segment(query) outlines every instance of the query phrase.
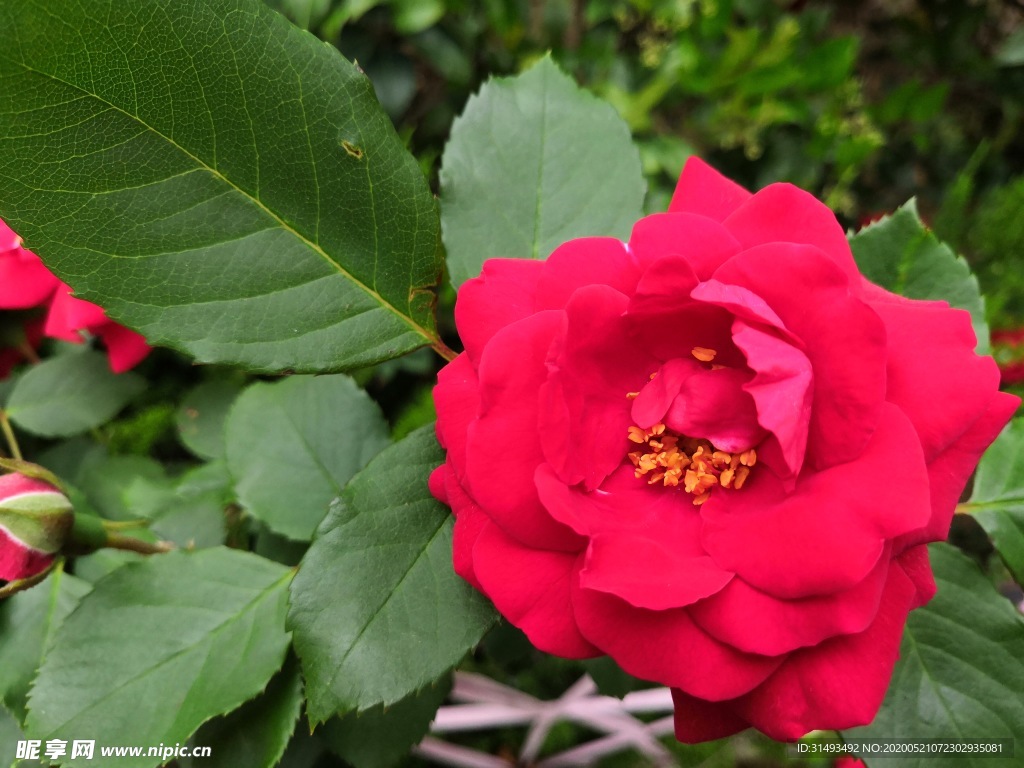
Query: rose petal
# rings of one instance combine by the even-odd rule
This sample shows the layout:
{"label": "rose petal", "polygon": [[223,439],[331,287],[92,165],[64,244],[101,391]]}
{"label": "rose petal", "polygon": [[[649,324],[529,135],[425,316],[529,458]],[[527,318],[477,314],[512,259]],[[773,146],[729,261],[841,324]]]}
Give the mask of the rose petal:
{"label": "rose petal", "polygon": [[482,530],[489,522],[487,517],[479,507],[467,494],[453,474],[449,472],[445,477],[445,493],[455,516],[455,522],[453,534],[453,564],[455,572],[480,591],[485,592],[475,572],[473,554],[476,542]]}
{"label": "rose petal", "polygon": [[931,514],[925,525],[898,538],[895,543],[897,553],[915,545],[947,539],[956,505],[970,477],[982,455],[1012,416],[1020,404],[1020,398],[1006,393],[998,392],[988,400],[988,408],[955,443],[947,448],[927,465],[930,486]]}
{"label": "rose petal", "polygon": [[686,609],[655,611],[632,606],[622,599],[594,590],[582,588],[578,582],[573,585],[572,600],[576,622],[585,637],[596,646],[613,657],[622,669],[635,676],[684,690],[691,695],[714,701],[733,698],[749,691],[769,676],[784,659],[745,654],[715,640],[694,623]]}
{"label": "rose petal", "polygon": [[840,730],[867,724],[874,718],[883,699],[897,658],[904,625],[915,595],[914,585],[897,564],[892,565],[876,618],[864,633],[840,636],[790,655],[785,663],[761,686],[735,703],[735,712],[771,738],[784,741],[796,740],[812,730]]}
{"label": "rose petal", "polygon": [[926,604],[936,595],[937,589],[929,559],[928,547],[924,544],[909,548],[896,559],[899,565],[915,587],[916,594],[912,609],[920,607]]}
{"label": "rose petal", "polygon": [[96,329],[96,333],[106,346],[111,369],[115,373],[123,373],[133,368],[149,355],[151,349],[144,336],[111,320]]}
{"label": "rose petal", "polygon": [[37,306],[46,301],[58,286],[60,282],[33,253],[19,248],[11,250],[0,249],[0,309],[25,309]]}
{"label": "rose petal", "polygon": [[566,306],[572,296],[578,289],[591,285],[606,285],[621,293],[631,295],[634,291],[641,272],[635,260],[624,243],[614,238],[602,237],[590,237],[568,241],[555,249],[544,264],[544,268],[539,276],[536,288],[536,309],[560,309]]}
{"label": "rose petal", "polygon": [[582,555],[562,553],[524,547],[506,535],[494,523],[487,523],[479,533],[473,551],[474,569],[484,591],[504,617],[524,632],[535,646],[542,651],[569,658],[588,658],[602,654],[581,635],[574,620],[574,610],[570,598],[570,584],[582,563]]}
{"label": "rose petal", "polygon": [[636,426],[647,429],[657,423],[662,422],[673,402],[679,394],[684,382],[691,376],[703,370],[703,366],[693,357],[669,359],[656,371],[656,375],[640,388],[637,397],[632,401],[631,418]]}
{"label": "rose petal", "polygon": [[830,209],[808,192],[789,184],[780,183],[765,187],[740,206],[724,220],[724,225],[745,248],[772,243],[790,243],[810,245],[819,249],[852,280],[858,285],[861,278],[843,229]]}
{"label": "rose petal", "polygon": [[671,255],[683,258],[689,265],[698,279],[707,279],[723,263],[740,252],[740,245],[732,235],[718,222],[704,216],[687,213],[666,213],[649,215],[639,220],[634,227],[629,242],[629,247],[642,268],[647,268],[662,257]]}
{"label": "rose petal", "polygon": [[583,482],[588,491],[596,488],[623,460],[629,448],[627,436],[631,424],[629,392],[638,390],[657,363],[630,335],[622,316],[628,304],[627,297],[610,286],[590,285],[577,290],[566,306],[567,331],[552,347],[548,360],[549,377],[541,389],[539,425],[545,459],[568,485]]}
{"label": "rose petal", "polygon": [[481,275],[467,281],[460,287],[455,308],[455,318],[458,331],[466,352],[472,362],[478,364],[486,344],[499,330],[534,313],[534,298],[537,282],[543,269],[543,262],[524,259],[504,259],[492,258],[484,262]]}
{"label": "rose petal", "polygon": [[448,451],[447,456],[454,472],[460,477],[465,477],[467,432],[469,424],[478,416],[480,408],[479,380],[467,353],[462,353],[441,369],[438,375],[438,382],[433,391],[433,397],[437,415],[436,429],[440,444]]}
{"label": "rose petal", "polygon": [[718,568],[708,556],[682,557],[667,546],[655,540],[641,536],[599,534],[591,539],[580,579],[581,587],[614,595],[639,608],[658,610],[684,607],[717,593],[731,581],[734,574]]}
{"label": "rose petal", "polygon": [[751,193],[718,172],[698,157],[692,156],[687,160],[669,205],[668,212],[689,213],[698,214],[721,222],[752,197]]}
{"label": "rose petal", "polygon": [[671,255],[660,259],[644,273],[630,302],[627,317],[634,336],[653,356],[662,361],[678,358],[690,358],[693,347],[702,347],[717,350],[716,362],[726,365],[744,366],[743,357],[731,342],[731,329],[732,314],[720,308],[690,300],[688,296],[698,284],[689,262],[684,257]]}
{"label": "rose petal", "polygon": [[872,306],[885,323],[888,337],[887,382],[886,399],[898,405],[913,423],[921,440],[927,462],[931,461],[962,434],[986,408],[988,395],[998,388],[1000,375],[994,359],[973,354],[977,342],[968,312],[949,308],[945,303],[908,302],[895,303],[876,302]]}
{"label": "rose petal", "polygon": [[634,476],[634,468],[628,464],[623,465],[608,477],[599,489],[587,492],[578,487],[568,487],[546,463],[537,468],[535,482],[541,501],[552,516],[584,537],[606,532],[627,531],[657,537],[661,526],[668,520],[674,525],[691,525],[692,534],[689,538],[693,542],[688,550],[676,549],[678,556],[697,556],[705,554],[699,541],[701,523],[699,517],[693,514],[692,497],[658,486],[654,486]]}
{"label": "rose petal", "polygon": [[881,424],[859,460],[801,476],[794,491],[788,494],[781,482],[768,472],[754,470],[741,491],[714,492],[700,509],[703,520],[702,540],[706,550],[722,568],[734,571],[750,585],[779,598],[794,599],[827,594],[851,588],[866,577],[883,553],[886,540],[921,527],[930,516],[927,472],[912,426],[896,407],[886,402]]}
{"label": "rose petal", "polygon": [[700,626],[718,639],[744,651],[768,655],[780,655],[802,647],[814,645],[834,636],[861,632],[869,626],[877,612],[890,567],[890,557],[883,555],[865,579],[847,590],[825,595],[794,600],[783,600],[756,589],[740,579],[735,579],[711,599],[701,602],[691,607],[691,615]]}
{"label": "rose petal", "polygon": [[665,417],[665,423],[672,430],[690,437],[707,439],[718,449],[729,452],[744,451],[758,444],[766,434],[759,423],[753,398],[744,389],[744,385],[752,379],[749,371],[732,368],[701,369],[683,381],[679,393]]}
{"label": "rose petal", "polygon": [[478,370],[480,385],[480,416],[468,428],[465,488],[490,517],[507,533],[528,546],[576,552],[582,548],[582,541],[568,528],[554,520],[541,505],[533,483],[534,472],[544,460],[538,429],[539,420],[538,391],[547,377],[546,359],[554,338],[564,332],[565,312],[549,310],[532,315],[501,330],[491,339],[483,353]]}
{"label": "rose petal", "polygon": [[779,474],[793,476],[798,474],[803,464],[812,409],[814,375],[811,364],[802,350],[773,330],[737,319],[733,324],[733,340],[746,356],[748,365],[754,372],[753,378],[742,386],[750,394],[755,404],[758,422],[771,433],[779,448],[786,472]]}
{"label": "rose petal", "polygon": [[716,272],[716,280],[746,288],[765,301],[784,323],[786,329],[801,341],[814,373],[813,405],[809,427],[807,458],[820,468],[849,461],[859,456],[879,421],[886,388],[886,328],[874,310],[851,294],[848,280],[820,250],[809,246],[775,243],[753,248],[732,259]]}
{"label": "rose petal", "polygon": [[725,738],[748,728],[749,724],[734,713],[731,702],[711,702],[693,697],[678,689],[672,689],[674,708],[674,729],[677,740],[684,743],[692,744]]}

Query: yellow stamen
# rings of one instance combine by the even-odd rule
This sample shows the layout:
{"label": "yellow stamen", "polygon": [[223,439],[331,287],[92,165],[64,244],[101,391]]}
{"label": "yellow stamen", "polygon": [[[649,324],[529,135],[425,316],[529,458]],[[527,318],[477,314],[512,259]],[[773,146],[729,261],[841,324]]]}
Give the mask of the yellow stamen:
{"label": "yellow stamen", "polygon": [[753,467],[756,463],[756,452],[753,448],[740,454],[740,463],[747,467]]}
{"label": "yellow stamen", "polygon": [[746,481],[750,473],[749,467],[742,466],[736,470],[736,477],[733,484],[734,490],[740,490]]}
{"label": "yellow stamen", "polygon": [[716,350],[697,346],[692,349],[691,353],[698,361],[705,362],[711,362],[715,357],[717,353]]}
{"label": "yellow stamen", "polygon": [[647,437],[646,431],[636,426],[630,426],[628,430],[628,436],[629,440],[640,445],[646,443]]}
{"label": "yellow stamen", "polygon": [[630,392],[626,394],[626,398],[631,400],[636,398],[639,394],[639,392]]}

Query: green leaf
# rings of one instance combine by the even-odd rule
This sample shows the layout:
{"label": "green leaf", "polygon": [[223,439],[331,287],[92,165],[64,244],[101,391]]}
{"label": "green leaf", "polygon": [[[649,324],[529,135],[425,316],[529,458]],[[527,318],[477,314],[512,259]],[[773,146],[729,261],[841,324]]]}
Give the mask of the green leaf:
{"label": "green leaf", "polygon": [[186,394],[178,410],[176,419],[179,435],[183,444],[198,457],[212,460],[225,458],[225,420],[230,409],[242,388],[228,381],[210,381],[199,385]]}
{"label": "green leaf", "polygon": [[[226,507],[233,499],[230,487],[231,482],[223,462],[212,462],[186,471],[172,484],[154,484],[145,492],[146,484],[137,480],[126,489],[130,511],[153,519],[149,529],[157,538],[171,541],[183,548],[192,549],[213,547],[224,543],[226,534]],[[148,501],[148,507],[142,501]]]}
{"label": "green leaf", "polygon": [[970,500],[959,507],[960,511],[970,513],[987,532],[1000,555],[1019,583],[1024,585],[1024,417],[1012,421],[985,453],[978,467]]}
{"label": "green leaf", "polygon": [[629,693],[640,688],[638,680],[624,671],[608,655],[593,659],[585,660],[584,666],[596,685],[600,694],[621,699]]}
{"label": "green leaf", "polygon": [[299,29],[258,0],[26,0],[0,5],[0,214],[79,296],[102,305],[112,317],[144,333],[151,343],[176,347],[204,362],[237,363],[254,370],[315,372],[358,368],[434,342],[433,292],[439,273],[437,205],[421,172],[376,101],[370,81],[335,49]]}
{"label": "green leaf", "polygon": [[427,687],[387,708],[378,705],[363,713],[350,713],[339,719],[329,721],[319,732],[334,752],[355,768],[388,768],[396,764],[426,735],[437,712],[451,688],[451,679],[447,675],[442,681]]}
{"label": "green leaf", "polygon": [[578,87],[548,56],[518,77],[491,79],[467,104],[462,116],[454,122],[440,170],[442,228],[451,279],[455,286],[479,274],[483,261],[489,257],[546,258],[558,245],[573,238],[604,235],[625,238],[641,215],[645,189],[639,154],[631,139],[629,129],[611,106]]}
{"label": "green leaf", "polygon": [[330,501],[338,495],[349,479],[389,442],[387,424],[377,405],[346,375],[312,377],[291,377],[273,384],[256,383],[245,389],[228,416],[226,428],[227,459],[238,499],[248,511],[278,533],[296,540],[309,540],[326,513]]}
{"label": "green leaf", "polygon": [[984,303],[977,281],[964,259],[959,257],[924,225],[918,214],[915,201],[911,200],[892,214],[850,236],[849,241],[855,259],[862,273],[871,281],[893,292],[911,299],[948,301],[949,305],[970,311],[978,344],[978,354],[988,354],[989,332],[985,319]]}
{"label": "green leaf", "polygon": [[26,698],[33,679],[43,659],[45,650],[69,613],[89,590],[90,585],[58,568],[42,583],[26,591],[17,593],[0,603],[0,696],[4,705],[20,720],[24,720],[26,713]]}
{"label": "green leaf", "polygon": [[54,357],[34,366],[20,377],[8,400],[7,412],[13,422],[28,432],[46,437],[65,437],[81,433],[98,426],[112,418],[132,399],[145,388],[145,380],[133,373],[115,374],[111,372],[105,356],[93,350],[83,349]]}
{"label": "green leaf", "polygon": [[[233,710],[260,692],[282,664],[289,642],[284,627],[289,569],[247,553],[217,547],[192,553],[174,552],[123,566],[96,584],[66,621],[46,657],[29,696],[27,730],[32,738],[89,739],[105,745],[177,743],[185,741],[204,721]],[[128,768],[159,765],[160,757],[122,758],[117,763]],[[63,766],[90,765],[89,760],[62,760]]]}
{"label": "green leaf", "polygon": [[17,718],[0,705],[0,768],[10,768],[20,761],[16,760],[18,741],[25,739]]}
{"label": "green leaf", "polygon": [[[932,602],[910,614],[895,672],[882,708],[870,726],[844,732],[845,739],[962,739],[1015,738],[1018,746],[1024,742],[1024,621],[1010,602],[996,592],[974,563],[948,544],[931,545],[930,555],[939,592]],[[955,762],[958,768],[997,768],[1020,764],[1018,759],[960,755]],[[925,768],[934,764],[933,755],[887,755],[884,764],[889,768]]]}
{"label": "green leaf", "polygon": [[294,732],[302,704],[302,682],[297,661],[292,657],[287,660],[284,667],[271,681],[263,693],[228,715],[212,720],[199,729],[192,740],[194,746],[211,747],[211,757],[181,760],[182,768],[235,768],[240,765],[249,768],[273,768],[280,760]]}
{"label": "green leaf", "polygon": [[451,668],[475,645],[496,618],[492,606],[452,571],[452,521],[451,512],[434,500],[427,487],[428,474],[444,459],[431,427],[425,427],[384,451],[350,482],[321,525],[292,585],[289,621],[306,680],[307,712],[311,723],[322,722],[334,714],[395,703],[434,680]]}

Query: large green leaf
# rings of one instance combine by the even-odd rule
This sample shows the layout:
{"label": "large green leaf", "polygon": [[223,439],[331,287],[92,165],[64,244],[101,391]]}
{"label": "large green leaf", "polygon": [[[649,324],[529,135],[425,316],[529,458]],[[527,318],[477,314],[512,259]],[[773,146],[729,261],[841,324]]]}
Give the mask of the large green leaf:
{"label": "large green leaf", "polygon": [[346,375],[319,376],[294,376],[273,384],[255,383],[244,391],[229,414],[226,429],[227,460],[239,501],[251,513],[276,532],[296,540],[310,540],[329,505],[353,475],[389,443],[388,427],[378,406]]}
{"label": "large green leaf", "polygon": [[494,611],[487,601],[454,573],[451,560],[452,520],[450,512],[432,498],[427,487],[427,476],[444,458],[431,427],[425,427],[382,452],[350,482],[321,525],[293,583],[289,621],[306,680],[307,712],[311,722],[323,722],[334,714],[393,704],[433,681],[457,663],[494,621]]}
{"label": "large green leaf", "polygon": [[990,536],[996,549],[1020,584],[1024,585],[1024,419],[1015,419],[985,453],[978,467],[970,500],[960,506],[959,510],[973,515]]}
{"label": "large green leaf", "polygon": [[331,720],[318,732],[330,746],[332,751],[355,768],[387,768],[398,763],[428,732],[430,725],[451,688],[451,676],[446,676],[443,680],[403,699],[390,707],[376,706],[365,712],[358,713],[352,712],[340,718]]}
{"label": "large green leaf", "polygon": [[134,397],[144,389],[145,381],[133,373],[113,374],[104,355],[93,350],[85,349],[65,353],[34,366],[19,378],[8,400],[7,409],[8,415],[18,426],[34,434],[50,437],[63,437],[78,434],[100,425],[112,418]]}
{"label": "large green leaf", "polygon": [[[869,726],[844,732],[846,739],[941,739],[945,740],[1014,738],[1019,750],[1024,741],[1024,621],[1010,602],[996,592],[974,563],[947,544],[935,544],[929,548],[939,594],[926,606],[910,613],[893,679],[880,712]],[[955,761],[956,768],[998,768],[1020,764],[1019,757],[1007,759],[961,755]],[[935,764],[933,754],[888,756],[883,762],[887,768],[924,768]]]}
{"label": "large green leaf", "polygon": [[559,244],[576,237],[604,235],[625,238],[641,215],[645,188],[639,153],[625,124],[612,107],[580,88],[547,56],[519,77],[491,79],[467,104],[463,114],[454,124],[444,153],[440,175],[443,234],[451,279],[455,286],[478,274],[484,260],[491,257],[546,258]]}
{"label": "large green leaf", "polygon": [[[204,721],[233,710],[261,691],[281,665],[289,642],[284,626],[289,569],[238,550],[215,548],[192,553],[176,552],[125,565],[101,580],[68,617],[46,657],[29,696],[27,730],[31,738],[90,739],[101,745],[150,745],[183,743]],[[158,766],[160,757],[120,758],[118,764],[129,768]],[[62,760],[64,766],[91,765],[88,760]]]}
{"label": "large green leaf", "polygon": [[24,721],[26,698],[32,681],[43,659],[45,650],[66,617],[90,588],[89,584],[64,572],[63,568],[59,568],[42,583],[24,592],[18,593],[0,603],[0,696],[4,705],[20,719]]}
{"label": "large green leaf", "polygon": [[978,353],[987,354],[989,347],[989,332],[985,317],[984,302],[977,282],[965,260],[957,255],[925,226],[918,215],[915,201],[911,200],[892,214],[850,236],[849,241],[858,267],[868,279],[893,292],[911,299],[928,300],[945,300],[952,306],[970,311],[978,342]]}
{"label": "large green leaf", "polygon": [[422,174],[377,103],[369,80],[332,47],[303,32],[256,0],[21,0],[0,7],[0,214],[78,294],[105,307],[111,316],[143,332],[151,342],[182,348],[202,362],[240,363],[259,370],[323,371],[356,368],[434,342],[433,291],[439,272],[437,207]]}
{"label": "large green leaf", "polygon": [[302,683],[297,660],[291,656],[283,668],[271,681],[263,693],[228,715],[212,720],[199,729],[192,740],[194,746],[211,747],[211,756],[180,761],[182,768],[273,768],[281,759],[296,727],[302,704]]}

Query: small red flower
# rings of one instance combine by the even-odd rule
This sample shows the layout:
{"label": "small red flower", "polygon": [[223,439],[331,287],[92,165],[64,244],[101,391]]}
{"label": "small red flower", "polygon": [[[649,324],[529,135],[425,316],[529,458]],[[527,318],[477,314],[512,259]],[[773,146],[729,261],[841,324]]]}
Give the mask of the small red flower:
{"label": "small red flower", "polygon": [[58,283],[57,279],[43,264],[36,255],[22,247],[22,240],[4,222],[0,221],[0,309],[25,309],[35,307],[46,301],[53,293]]}
{"label": "small red flower", "polygon": [[[101,307],[72,296],[71,289],[50,272],[36,255],[22,247],[22,239],[0,220],[0,310],[35,308],[49,302],[48,312],[42,332],[47,336],[75,343],[84,343],[86,333],[99,337],[107,347],[111,368],[117,374],[134,367],[148,355],[150,348],[143,336],[109,319]],[[0,354],[0,377],[4,376],[23,356],[15,350],[2,350]],[[25,326],[31,342],[31,334],[35,332],[35,326]]]}
{"label": "small red flower", "polygon": [[56,291],[46,319],[45,332],[47,336],[78,344],[84,341],[83,332],[99,337],[107,347],[111,369],[116,373],[122,373],[134,367],[148,355],[151,349],[143,336],[107,318],[105,311],[99,306],[71,295],[73,289],[61,282]]}
{"label": "small red flower", "polygon": [[455,512],[454,567],[542,650],[576,659],[608,653],[627,672],[674,688],[677,738],[690,742],[719,738],[752,726],[777,739],[793,740],[814,729],[844,729],[872,720],[889,683],[907,613],[931,599],[935,589],[925,544],[946,538],[956,502],[980,456],[1012,414],[1018,398],[998,392],[999,372],[991,358],[977,357],[969,314],[940,302],[909,301],[868,282],[857,269],[841,225],[824,205],[796,187],[777,183],[753,195],[692,158],[683,173],[668,212],[639,220],[627,244],[606,237],[564,243],[545,261],[494,259],[460,289],[455,316],[465,351],[441,371],[435,393],[438,436],[448,459],[431,477],[431,490]]}

